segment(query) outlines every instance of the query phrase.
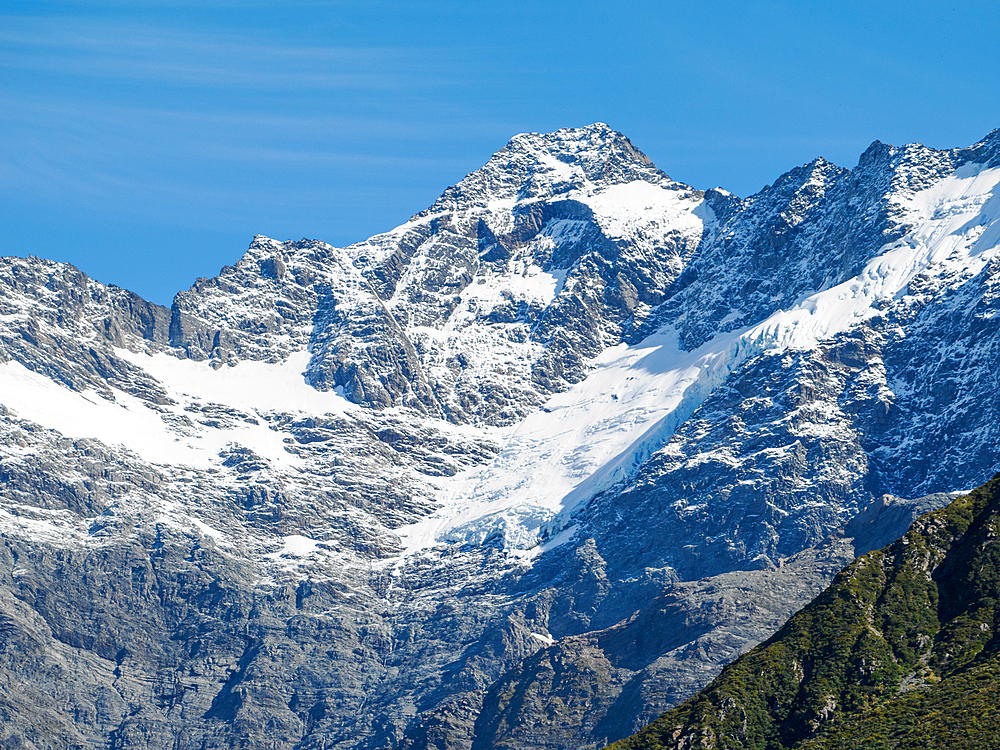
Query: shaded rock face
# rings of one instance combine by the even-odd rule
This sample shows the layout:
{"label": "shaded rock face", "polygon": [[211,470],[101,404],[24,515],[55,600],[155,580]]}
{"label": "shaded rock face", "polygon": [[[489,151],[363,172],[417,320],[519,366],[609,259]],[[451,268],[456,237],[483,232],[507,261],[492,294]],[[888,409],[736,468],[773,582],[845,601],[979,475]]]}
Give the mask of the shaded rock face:
{"label": "shaded rock face", "polygon": [[127,391],[145,390],[155,399],[156,386],[134,368],[115,358],[108,348],[125,345],[126,341],[140,339],[160,347],[167,344],[171,319],[169,310],[141,299],[131,292],[98,284],[72,266],[50,263],[33,258],[25,260],[5,258],[0,270],[0,281],[5,292],[0,299],[0,315],[4,316],[0,357],[4,362],[14,361],[31,371],[78,391],[93,389],[106,392],[109,384]]}
{"label": "shaded rock face", "polygon": [[347,248],[257,237],[238,263],[178,294],[170,310],[93,281],[71,266],[35,259],[0,259],[0,739],[10,747],[219,748],[596,748],[627,735],[706,684],[726,662],[755,645],[825,586],[850,558],[898,537],[914,517],[996,472],[1000,211],[998,134],[969,149],[946,151],[874,144],[851,171],[817,159],[746,199],[674,183],[618,132],[598,126],[520,136],[403,226]]}

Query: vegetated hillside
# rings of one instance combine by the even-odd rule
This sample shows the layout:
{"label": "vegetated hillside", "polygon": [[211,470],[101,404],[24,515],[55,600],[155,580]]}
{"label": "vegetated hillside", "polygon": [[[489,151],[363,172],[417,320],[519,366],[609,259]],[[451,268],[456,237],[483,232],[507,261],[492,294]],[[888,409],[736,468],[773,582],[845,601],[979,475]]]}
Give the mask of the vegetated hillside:
{"label": "vegetated hillside", "polygon": [[1000,748],[1000,636],[1000,478],[998,474],[989,483],[943,508],[920,517],[901,540],[858,559],[839,574],[831,586],[795,616],[773,637],[727,667],[706,689],[633,736],[609,746],[615,750],[644,750],[691,747],[757,749],[803,748],[808,750],[967,748]]}

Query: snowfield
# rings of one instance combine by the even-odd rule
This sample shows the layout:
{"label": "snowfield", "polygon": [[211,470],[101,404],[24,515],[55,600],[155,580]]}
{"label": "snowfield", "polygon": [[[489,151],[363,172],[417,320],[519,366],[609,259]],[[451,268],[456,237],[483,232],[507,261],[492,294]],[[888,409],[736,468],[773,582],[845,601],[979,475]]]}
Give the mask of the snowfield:
{"label": "snowfield", "polygon": [[900,201],[918,228],[885,248],[853,279],[805,297],[800,303],[740,332],[722,334],[690,353],[678,349],[676,332],[666,328],[636,346],[612,346],[592,362],[593,370],[586,380],[553,397],[540,412],[531,415],[505,435],[503,451],[489,466],[469,472],[442,488],[443,507],[431,517],[400,532],[409,553],[442,541],[482,543],[500,534],[512,549],[526,550],[566,527],[573,511],[597,493],[626,478],[667,441],[676,429],[733,370],[755,355],[809,348],[879,313],[879,300],[899,300],[917,275],[969,278],[979,273],[1000,250],[1000,197],[994,195],[1000,182],[1000,170],[969,165],[932,187]]}
{"label": "snowfield", "polygon": [[[491,463],[440,482],[439,509],[423,520],[397,530],[406,555],[443,543],[483,543],[500,535],[511,552],[528,550],[566,529],[574,510],[600,491],[628,478],[735,369],[757,354],[809,348],[879,313],[880,300],[900,300],[918,274],[961,280],[979,273],[996,254],[1000,243],[1000,199],[996,195],[1000,171],[969,164],[931,188],[897,200],[917,228],[885,248],[855,278],[805,297],[796,305],[743,330],[721,334],[690,353],[678,348],[676,332],[667,327],[635,346],[614,345],[592,360],[589,377],[550,398],[544,407],[510,428],[481,430],[483,435],[502,441],[502,450]],[[4,404],[18,415],[72,438],[87,437],[123,446],[158,466],[217,467],[224,448],[247,447],[282,471],[302,471],[303,459],[285,449],[286,435],[268,425],[267,414],[348,415],[357,408],[335,391],[317,391],[304,380],[310,352],[298,350],[279,365],[250,361],[214,369],[206,364],[159,353],[150,355],[117,348],[116,354],[161,382],[174,404],[157,411],[140,399],[117,390],[111,402],[95,392],[75,392],[12,361],[0,365],[0,389]],[[414,327],[415,335],[431,336],[477,353],[475,367],[495,369],[501,344],[475,328],[476,316],[511,296],[550,304],[562,287],[566,274],[523,264],[506,274],[468,285],[456,312],[442,329]],[[692,232],[701,224],[690,204],[678,205],[677,192],[640,181],[602,191],[586,190],[570,194],[587,201],[610,232],[627,235],[644,219]],[[164,420],[164,412],[181,418],[192,403],[222,405],[250,417],[235,426],[178,425]],[[511,365],[523,367],[534,344],[524,344],[508,354]],[[550,231],[567,232],[565,222]]]}

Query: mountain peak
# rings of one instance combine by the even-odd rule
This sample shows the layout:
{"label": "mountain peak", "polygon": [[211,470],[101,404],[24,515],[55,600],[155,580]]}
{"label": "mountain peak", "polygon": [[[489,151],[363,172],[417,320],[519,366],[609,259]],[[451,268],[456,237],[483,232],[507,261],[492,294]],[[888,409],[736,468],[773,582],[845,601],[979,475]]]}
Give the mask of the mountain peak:
{"label": "mountain peak", "polygon": [[607,186],[637,181],[672,185],[673,181],[655,166],[650,158],[633,145],[626,136],[603,123],[595,123],[584,127],[560,129],[550,133],[523,133],[515,136],[481,168],[469,174],[455,186],[448,188],[430,209],[428,213],[485,206],[494,201],[549,198],[581,188],[599,189]]}
{"label": "mountain peak", "polygon": [[635,180],[635,171],[654,170],[661,175],[649,157],[634,146],[624,134],[614,130],[604,123],[598,122],[587,126],[576,128],[563,128],[551,133],[524,133],[514,136],[503,150],[497,153],[493,159],[501,158],[506,161],[522,155],[530,155],[536,158],[553,157],[563,164],[581,169],[589,181],[596,182],[610,179],[615,182]]}
{"label": "mountain peak", "polygon": [[647,166],[652,164],[651,160],[635,148],[624,134],[611,128],[605,123],[598,122],[586,126],[574,128],[562,128],[549,133],[526,132],[518,134],[511,138],[505,149],[519,147],[531,150],[562,154],[567,157],[599,151],[603,159],[608,157],[607,151],[621,145],[625,145],[625,150],[636,156],[639,162]]}

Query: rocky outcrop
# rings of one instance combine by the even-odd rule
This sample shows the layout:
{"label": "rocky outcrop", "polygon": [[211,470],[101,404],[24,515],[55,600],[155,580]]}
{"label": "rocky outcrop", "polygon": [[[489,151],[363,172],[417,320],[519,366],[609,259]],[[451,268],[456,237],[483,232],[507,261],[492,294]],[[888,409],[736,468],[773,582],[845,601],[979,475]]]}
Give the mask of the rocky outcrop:
{"label": "rocky outcrop", "polygon": [[851,171],[817,159],[749,199],[677,184],[607,125],[520,136],[403,226],[347,248],[257,237],[240,261],[178,295],[170,311],[94,281],[70,266],[31,258],[0,259],[0,601],[3,740],[12,747],[219,748],[595,748],[622,737],[693,693],[821,590],[850,558],[901,534],[912,515],[988,478],[997,470],[997,360],[998,134],[971,148],[948,151],[874,144]]}

